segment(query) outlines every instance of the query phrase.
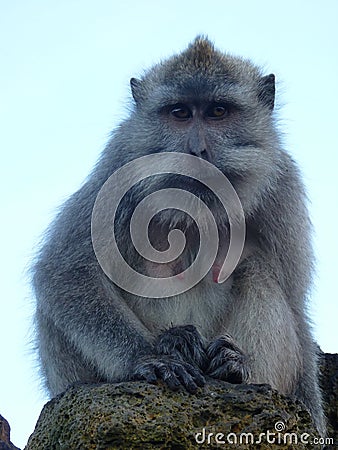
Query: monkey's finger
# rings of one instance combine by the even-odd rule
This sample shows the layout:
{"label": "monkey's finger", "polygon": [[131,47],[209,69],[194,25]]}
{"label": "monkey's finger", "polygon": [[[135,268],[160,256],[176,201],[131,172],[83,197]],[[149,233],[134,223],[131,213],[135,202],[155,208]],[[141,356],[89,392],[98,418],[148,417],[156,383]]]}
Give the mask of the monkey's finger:
{"label": "monkey's finger", "polygon": [[244,354],[229,349],[224,347],[218,347],[217,350],[218,350],[216,354],[215,355],[211,357],[207,371],[209,374],[209,372],[213,372],[215,370],[219,367],[232,361],[236,362],[240,364],[243,363],[244,359]]}
{"label": "monkey's finger", "polygon": [[196,393],[198,386],[195,382],[193,378],[187,371],[183,366],[178,366],[175,368],[175,372],[179,379],[180,379],[181,383],[189,393]]}
{"label": "monkey's finger", "polygon": [[156,384],[158,380],[158,378],[156,375],[154,367],[148,364],[143,366],[142,365],[137,368],[133,377],[134,380],[143,380],[151,384]]}
{"label": "monkey's finger", "polygon": [[203,387],[206,383],[206,381],[204,377],[198,369],[194,367],[189,365],[188,370],[189,373],[193,378],[195,382],[199,387]]}
{"label": "monkey's finger", "polygon": [[229,360],[218,366],[215,370],[208,372],[208,375],[214,378],[226,381],[230,383],[237,384],[245,383],[249,381],[250,372],[246,363],[245,362],[241,362],[234,360]]}
{"label": "monkey's finger", "polygon": [[162,366],[157,367],[157,372],[159,376],[160,380],[161,378],[171,390],[176,391],[178,390],[181,384],[181,383],[177,377],[172,369],[165,365],[160,365]]}
{"label": "monkey's finger", "polygon": [[240,349],[235,343],[233,339],[229,334],[225,334],[209,344],[206,351],[208,356],[212,359],[213,358],[222,350],[228,349],[230,351],[241,353],[243,352]]}
{"label": "monkey's finger", "polygon": [[233,384],[242,384],[243,382],[243,378],[241,373],[239,372],[229,372],[228,368],[220,367],[213,372],[208,374],[211,377],[220,380],[226,381]]}

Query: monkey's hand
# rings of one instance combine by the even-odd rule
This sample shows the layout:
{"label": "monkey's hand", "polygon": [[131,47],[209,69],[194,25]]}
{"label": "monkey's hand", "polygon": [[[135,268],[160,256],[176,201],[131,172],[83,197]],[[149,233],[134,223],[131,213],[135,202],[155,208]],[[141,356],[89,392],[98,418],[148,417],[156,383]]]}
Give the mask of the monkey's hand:
{"label": "monkey's hand", "polygon": [[173,327],[160,334],[157,341],[156,346],[157,353],[165,355],[169,355],[175,357],[175,359],[187,362],[193,366],[196,366],[203,371],[208,367],[208,360],[205,349],[205,343],[201,335],[193,325],[181,326]]}
{"label": "monkey's hand", "polygon": [[227,333],[209,344],[207,348],[207,354],[209,358],[209,366],[206,372],[211,377],[237,384],[249,382],[250,372],[248,365],[247,358],[235,343],[231,336]]}
{"label": "monkey's hand", "polygon": [[189,325],[171,328],[160,334],[155,345],[155,350],[158,356],[145,357],[138,362],[135,368],[135,374],[136,378],[143,379],[151,383],[155,383],[159,379],[165,382],[170,389],[176,390],[181,386],[185,387],[187,391],[192,393],[196,392],[197,388],[204,385],[205,381],[199,369],[206,365],[207,359],[203,344],[202,338],[194,326]]}
{"label": "monkey's hand", "polygon": [[133,380],[144,380],[155,385],[158,380],[162,380],[171,390],[176,391],[182,385],[189,393],[195,393],[197,389],[205,384],[205,380],[198,369],[188,363],[185,362],[166,355],[156,355],[152,356],[146,356],[139,359],[136,363],[133,369]]}

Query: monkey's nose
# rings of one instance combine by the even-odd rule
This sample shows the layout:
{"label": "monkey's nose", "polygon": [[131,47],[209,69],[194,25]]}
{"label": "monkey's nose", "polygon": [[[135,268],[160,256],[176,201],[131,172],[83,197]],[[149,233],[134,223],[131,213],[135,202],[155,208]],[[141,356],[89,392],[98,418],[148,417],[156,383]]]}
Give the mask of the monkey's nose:
{"label": "monkey's nose", "polygon": [[206,160],[210,162],[210,155],[204,137],[193,134],[188,140],[188,150],[190,154],[201,158]]}
{"label": "monkey's nose", "polygon": [[199,157],[208,161],[209,161],[209,157],[207,149],[204,148],[200,149],[198,149],[194,148],[190,150],[190,154],[194,155],[195,156]]}

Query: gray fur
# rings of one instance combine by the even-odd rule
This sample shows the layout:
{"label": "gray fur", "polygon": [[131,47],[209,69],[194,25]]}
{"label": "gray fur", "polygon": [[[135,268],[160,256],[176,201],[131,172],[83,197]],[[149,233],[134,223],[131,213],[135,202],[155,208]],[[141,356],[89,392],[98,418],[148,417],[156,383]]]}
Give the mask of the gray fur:
{"label": "gray fur", "polygon": [[[172,389],[182,385],[192,392],[204,383],[203,374],[224,379],[270,384],[284,394],[296,394],[309,409],[320,432],[325,430],[318,379],[317,349],[313,342],[306,310],[313,269],[313,255],[311,245],[311,229],[303,186],[297,166],[280,144],[274,117],[274,76],[264,76],[251,62],[218,52],[207,39],[197,38],[184,52],[153,67],[140,80],[131,79],[131,88],[135,103],[129,118],[116,130],[87,181],[65,204],[47,232],[33,269],[33,283],[37,300],[36,314],[37,338],[42,368],[50,395],[56,395],[75,381],[119,381],[139,378],[154,382],[161,377]],[[206,158],[220,169],[232,182],[242,202],[248,230],[244,255],[230,280],[223,284],[213,283],[209,276],[189,291],[174,298],[148,299],[138,298],[119,289],[104,275],[93,252],[90,230],[92,208],[99,190],[112,173],[127,162],[141,156],[162,151],[192,153]],[[172,127],[164,115],[165,107],[179,103],[196,106],[196,111],[213,101],[226,101],[236,106],[235,111],[222,126],[201,125],[181,130]],[[126,200],[124,210],[120,212],[117,234],[125,243],[128,217],[141,197],[162,185],[163,179],[150,179],[140,184]],[[183,224],[188,235],[192,223],[179,212],[165,211],[154,226],[156,235],[162,238],[172,226]],[[219,226],[227,236],[227,218],[210,200]],[[130,254],[138,268],[142,265],[126,244],[125,252]],[[143,266],[146,273],[152,268]]]}

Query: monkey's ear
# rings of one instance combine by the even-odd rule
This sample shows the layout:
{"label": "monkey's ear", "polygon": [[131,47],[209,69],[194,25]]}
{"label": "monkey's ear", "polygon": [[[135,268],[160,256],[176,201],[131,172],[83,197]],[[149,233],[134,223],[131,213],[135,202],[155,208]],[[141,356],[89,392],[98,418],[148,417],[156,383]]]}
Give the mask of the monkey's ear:
{"label": "monkey's ear", "polygon": [[274,74],[270,74],[261,78],[259,81],[259,87],[258,96],[261,101],[271,110],[273,110],[274,106],[275,98],[275,76]]}
{"label": "monkey's ear", "polygon": [[140,80],[135,78],[131,78],[130,81],[130,83],[132,95],[136,103],[139,103],[142,99],[144,96],[144,91],[143,84],[142,80]]}

